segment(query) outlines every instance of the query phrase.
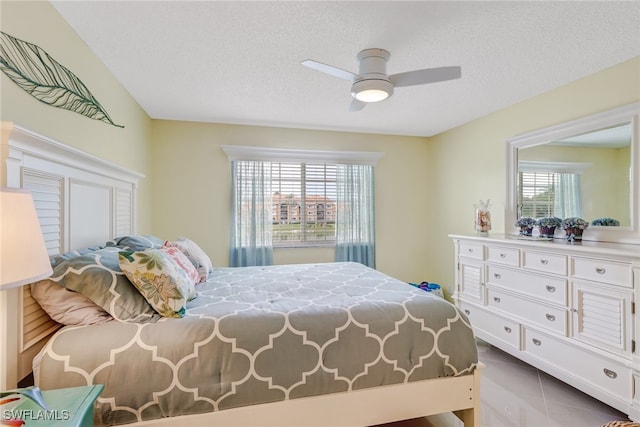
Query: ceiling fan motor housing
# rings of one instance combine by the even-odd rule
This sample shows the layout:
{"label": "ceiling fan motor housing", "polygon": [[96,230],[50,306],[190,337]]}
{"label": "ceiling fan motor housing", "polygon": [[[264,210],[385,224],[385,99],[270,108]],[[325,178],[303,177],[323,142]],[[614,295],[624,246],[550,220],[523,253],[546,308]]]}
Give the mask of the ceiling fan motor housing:
{"label": "ceiling fan motor housing", "polygon": [[365,79],[370,78],[374,78],[388,80],[386,72],[386,63],[390,57],[390,53],[383,49],[373,48],[371,49],[365,49],[358,53],[357,58],[359,62],[359,75]]}
{"label": "ceiling fan motor housing", "polygon": [[[386,73],[386,63],[390,56],[390,53],[383,49],[374,48],[363,50],[357,54],[357,58],[359,62],[359,75],[361,78],[355,80],[351,88],[351,95],[355,98],[365,102],[374,102],[385,99],[393,94],[393,86]],[[381,95],[373,95],[373,99],[362,98],[364,93],[372,94],[377,93]]]}

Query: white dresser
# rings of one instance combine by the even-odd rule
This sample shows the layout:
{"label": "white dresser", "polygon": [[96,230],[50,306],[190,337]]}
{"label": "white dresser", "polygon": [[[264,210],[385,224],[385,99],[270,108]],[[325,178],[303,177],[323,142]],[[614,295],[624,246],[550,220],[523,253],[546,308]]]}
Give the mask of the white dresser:
{"label": "white dresser", "polygon": [[516,236],[494,236],[488,237],[451,235],[455,246],[456,276],[454,299],[469,317],[477,337],[531,364],[627,414],[635,421],[640,421],[640,358],[635,351],[640,322],[635,314],[640,286],[640,245],[594,242],[568,243],[560,239],[551,241],[525,240]]}

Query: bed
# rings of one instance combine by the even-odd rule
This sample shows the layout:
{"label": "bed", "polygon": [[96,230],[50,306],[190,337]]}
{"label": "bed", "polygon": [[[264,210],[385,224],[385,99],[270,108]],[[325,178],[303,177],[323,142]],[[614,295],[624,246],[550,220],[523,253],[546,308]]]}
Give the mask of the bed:
{"label": "bed", "polygon": [[[87,241],[86,230],[73,251],[53,251],[54,275],[44,285],[83,295],[96,305],[87,324],[65,326],[36,340],[36,351],[8,343],[3,362],[6,368],[24,357],[33,359],[35,383],[44,389],[103,383],[106,387],[96,402],[95,418],[98,425],[160,425],[171,424],[243,426],[250,425],[342,425],[365,426],[453,411],[463,419],[465,426],[479,425],[479,390],[481,366],[478,362],[474,338],[468,320],[453,304],[358,263],[334,263],[234,268],[206,266],[194,261],[194,252],[183,252],[199,275],[192,289],[180,288],[180,302],[165,312],[134,284],[135,264],[130,272],[125,260],[179,246],[152,236],[138,236],[131,225],[126,234],[112,219],[122,217],[125,223],[134,224],[135,186],[117,167],[118,180],[104,184],[105,171],[90,179],[85,175],[81,190],[92,206],[73,208],[87,216],[97,203],[90,189],[116,188],[108,192],[109,208],[122,212],[108,216],[108,239]],[[13,145],[23,153],[35,151],[26,148],[24,134],[35,135],[19,129]],[[58,155],[55,162],[37,166],[39,174],[60,173]],[[132,201],[124,211],[116,196],[130,189]],[[28,290],[18,295],[21,308],[33,301]],[[20,324],[27,323],[24,308],[15,316]],[[13,157],[29,164],[28,157],[11,151]],[[32,166],[14,170],[34,175]],[[148,303],[122,308],[117,304],[131,305],[134,300]],[[170,271],[182,279],[193,273]],[[89,274],[110,275],[103,282]],[[71,191],[61,192],[63,207]],[[62,235],[73,234],[72,222]],[[62,181],[75,172],[64,170]],[[37,136],[39,146],[48,139]],[[181,239],[196,247],[196,241]],[[132,184],[123,187],[120,180]]]}

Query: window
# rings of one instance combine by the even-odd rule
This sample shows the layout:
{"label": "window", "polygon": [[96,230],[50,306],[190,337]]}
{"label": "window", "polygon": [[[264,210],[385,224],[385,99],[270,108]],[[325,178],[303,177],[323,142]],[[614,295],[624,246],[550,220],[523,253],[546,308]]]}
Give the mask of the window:
{"label": "window", "polygon": [[554,200],[555,188],[554,184],[555,180],[554,173],[550,172],[519,172],[519,196],[518,205],[520,208],[520,216],[538,218],[543,217],[554,216]]}
{"label": "window", "polygon": [[518,193],[518,204],[520,216],[537,218],[551,216],[562,218],[577,216],[582,216],[582,203],[580,174],[569,171],[523,170],[519,172]]}
{"label": "window", "polygon": [[271,162],[272,188],[273,192],[272,201],[273,241],[274,246],[309,244],[331,244],[335,243],[336,201],[336,166],[331,164],[287,162]]}
{"label": "window", "polygon": [[224,145],[223,149],[230,160],[232,177],[232,200],[230,252],[230,262],[232,266],[267,265],[272,262],[272,252],[275,245],[283,246],[330,245],[336,247],[336,260],[360,262],[375,269],[375,241],[373,167],[384,153],[373,152],[308,150]]}

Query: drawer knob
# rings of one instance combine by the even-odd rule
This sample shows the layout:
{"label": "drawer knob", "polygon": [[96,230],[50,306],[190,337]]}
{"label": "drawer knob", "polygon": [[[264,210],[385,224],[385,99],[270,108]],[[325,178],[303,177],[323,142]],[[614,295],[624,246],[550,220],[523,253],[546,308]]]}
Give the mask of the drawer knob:
{"label": "drawer knob", "polygon": [[506,254],[504,253],[500,253],[499,257],[500,256],[502,258],[506,258]]}
{"label": "drawer knob", "polygon": [[504,328],[505,332],[510,333],[512,332],[512,329],[510,327],[506,326]]}
{"label": "drawer knob", "polygon": [[540,261],[543,265],[547,265],[549,261],[547,260],[549,259],[541,259]]}
{"label": "drawer knob", "polygon": [[596,273],[601,274],[601,275],[606,273],[606,269],[605,268],[597,267],[595,269]]}
{"label": "drawer knob", "polygon": [[500,279],[501,277],[502,276],[498,273],[494,273],[494,277],[497,279]]}
{"label": "drawer knob", "polygon": [[546,316],[545,316],[547,320],[551,321],[555,321],[556,317],[554,315],[550,314],[546,314]]}
{"label": "drawer knob", "polygon": [[466,309],[464,311],[466,315],[470,315],[470,310]]}
{"label": "drawer knob", "polygon": [[618,378],[617,377],[617,373],[614,371],[610,370],[606,368],[604,368],[603,371],[606,376],[612,379]]}
{"label": "drawer knob", "polygon": [[550,285],[546,285],[546,290],[551,293],[554,293],[556,291],[556,287]]}
{"label": "drawer knob", "polygon": [[538,339],[534,339],[536,338],[532,339],[533,344],[537,345],[535,346],[540,346],[542,344],[540,340]]}
{"label": "drawer knob", "polygon": [[501,299],[499,297],[495,297],[493,298],[496,303],[500,303]]}
{"label": "drawer knob", "polygon": [[474,251],[473,248],[468,248],[468,252],[471,253],[475,252]]}

